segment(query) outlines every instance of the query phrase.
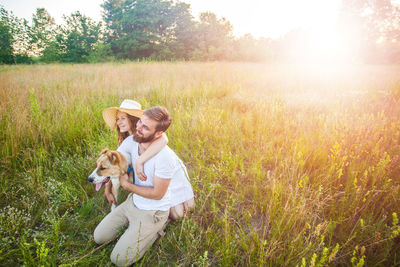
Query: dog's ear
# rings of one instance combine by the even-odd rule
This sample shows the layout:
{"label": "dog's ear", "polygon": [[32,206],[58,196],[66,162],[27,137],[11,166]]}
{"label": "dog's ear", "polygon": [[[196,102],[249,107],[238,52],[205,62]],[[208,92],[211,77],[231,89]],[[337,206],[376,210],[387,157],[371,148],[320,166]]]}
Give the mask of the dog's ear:
{"label": "dog's ear", "polygon": [[114,164],[115,157],[114,157],[113,153],[114,151],[106,149],[104,149],[103,152],[104,152],[103,154],[108,158],[110,162]]}
{"label": "dog's ear", "polygon": [[127,161],[124,156],[120,152],[116,151],[111,151],[111,152],[113,156],[113,164],[118,165],[119,165],[122,172],[122,174],[126,173],[127,169],[128,169],[128,165]]}
{"label": "dog's ear", "polygon": [[108,154],[106,153],[110,150],[108,148],[104,148],[101,152],[101,156],[103,154]]}
{"label": "dog's ear", "polygon": [[110,161],[111,161],[113,165],[118,165],[119,161],[118,152],[116,151],[109,151],[109,153],[110,157],[109,155]]}

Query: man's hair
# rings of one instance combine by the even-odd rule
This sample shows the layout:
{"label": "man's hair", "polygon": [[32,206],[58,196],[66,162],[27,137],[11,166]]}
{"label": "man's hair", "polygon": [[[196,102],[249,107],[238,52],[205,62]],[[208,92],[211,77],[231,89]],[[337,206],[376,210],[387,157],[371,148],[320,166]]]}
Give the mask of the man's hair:
{"label": "man's hair", "polygon": [[158,106],[156,106],[148,109],[144,111],[144,115],[156,121],[157,123],[156,127],[156,131],[161,131],[165,132],[168,128],[170,125],[172,120],[166,108]]}

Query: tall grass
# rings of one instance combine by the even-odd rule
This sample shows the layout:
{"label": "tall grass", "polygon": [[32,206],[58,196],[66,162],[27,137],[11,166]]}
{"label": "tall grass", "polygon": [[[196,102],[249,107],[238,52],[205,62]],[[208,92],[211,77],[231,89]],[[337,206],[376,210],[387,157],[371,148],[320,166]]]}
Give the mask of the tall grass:
{"label": "tall grass", "polygon": [[101,193],[97,193],[85,179],[95,166],[95,160],[103,147],[116,148],[116,135],[106,127],[100,114],[104,108],[119,105],[124,98],[136,99],[146,108],[155,105],[167,106],[174,120],[167,133],[171,146],[187,165],[196,196],[197,205],[195,211],[185,219],[168,225],[166,232],[138,264],[146,266],[163,265],[282,266],[369,265],[399,265],[400,159],[400,66],[306,66],[235,63],[129,63],[122,64],[22,66],[0,66],[0,174],[2,178],[0,189],[0,261],[4,266],[21,265],[110,266],[109,256],[112,244],[86,257],[96,246],[92,237],[93,230],[110,209]]}

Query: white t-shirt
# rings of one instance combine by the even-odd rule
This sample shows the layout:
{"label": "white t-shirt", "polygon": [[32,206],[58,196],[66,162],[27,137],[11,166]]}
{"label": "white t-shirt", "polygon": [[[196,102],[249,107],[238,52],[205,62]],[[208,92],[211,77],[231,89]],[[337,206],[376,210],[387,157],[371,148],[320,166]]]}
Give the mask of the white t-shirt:
{"label": "white t-shirt", "polygon": [[178,165],[175,169],[172,179],[170,183],[169,187],[171,194],[171,206],[175,206],[188,200],[194,197],[194,195],[192,187],[188,179],[189,179],[186,168],[182,161],[177,157]]}
{"label": "white t-shirt", "polygon": [[[144,163],[144,172],[147,177],[146,181],[142,181],[137,178],[136,171],[134,167],[135,177],[135,184],[141,186],[153,187],[154,176],[164,179],[171,179],[177,167],[179,167],[178,162],[179,159],[173,151],[167,146],[158,153],[147,161]],[[145,210],[158,210],[167,211],[171,206],[170,191],[170,186],[161,200],[156,200],[143,197],[133,193],[133,201],[137,208]],[[138,149],[138,143],[133,140],[133,136],[128,136],[121,144],[117,150],[123,154],[131,165],[135,166],[136,161],[139,156]]]}

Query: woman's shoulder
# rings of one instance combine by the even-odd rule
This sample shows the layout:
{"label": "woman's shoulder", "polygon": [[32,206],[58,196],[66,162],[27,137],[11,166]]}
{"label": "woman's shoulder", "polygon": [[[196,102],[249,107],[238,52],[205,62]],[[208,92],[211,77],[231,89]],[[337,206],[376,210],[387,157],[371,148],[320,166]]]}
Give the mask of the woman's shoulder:
{"label": "woman's shoulder", "polygon": [[137,142],[133,140],[133,136],[129,136],[123,140],[119,147],[119,149],[130,149],[134,148],[137,144]]}
{"label": "woman's shoulder", "polygon": [[131,135],[126,138],[124,139],[127,140],[130,142],[135,142],[133,138],[133,135]]}
{"label": "woman's shoulder", "polygon": [[126,137],[121,144],[125,142],[125,143],[134,144],[132,143],[136,143],[138,142],[134,141],[133,136],[131,135],[127,137]]}

